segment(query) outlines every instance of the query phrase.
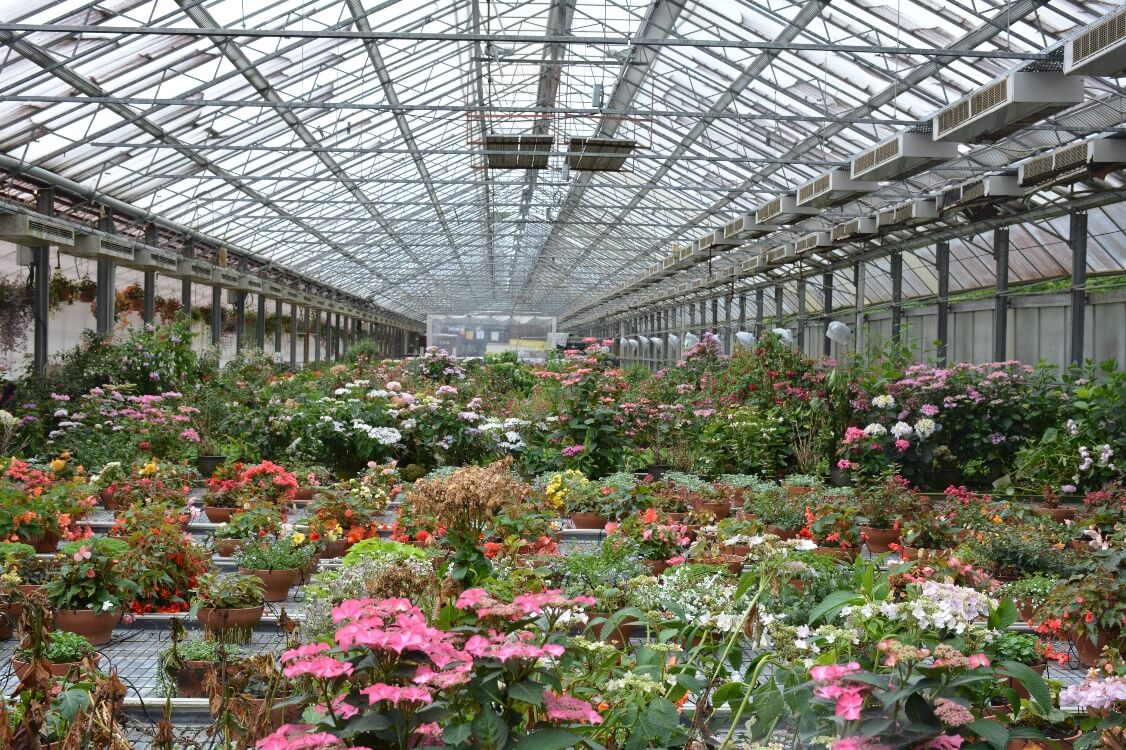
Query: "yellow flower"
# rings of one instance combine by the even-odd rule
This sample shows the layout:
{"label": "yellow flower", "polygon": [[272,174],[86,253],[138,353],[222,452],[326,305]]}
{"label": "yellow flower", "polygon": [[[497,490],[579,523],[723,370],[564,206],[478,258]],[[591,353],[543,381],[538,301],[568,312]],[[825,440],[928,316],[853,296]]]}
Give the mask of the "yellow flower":
{"label": "yellow flower", "polygon": [[147,476],[156,473],[158,470],[158,464],[154,461],[150,461],[141,468],[139,472],[142,476]]}
{"label": "yellow flower", "polygon": [[60,457],[50,462],[50,467],[53,471],[58,472],[62,471],[66,466],[66,461]]}
{"label": "yellow flower", "polygon": [[300,532],[295,532],[291,538],[292,545],[295,547],[299,546],[303,544],[306,538],[304,534]]}

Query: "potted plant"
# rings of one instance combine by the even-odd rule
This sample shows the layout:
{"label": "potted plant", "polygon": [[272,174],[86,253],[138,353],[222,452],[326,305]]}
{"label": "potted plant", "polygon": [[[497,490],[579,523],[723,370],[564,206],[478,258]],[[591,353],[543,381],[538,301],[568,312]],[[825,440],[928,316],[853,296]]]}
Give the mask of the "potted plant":
{"label": "potted plant", "polygon": [[122,312],[139,312],[143,309],[145,293],[144,289],[140,284],[133,283],[120,290],[115,292],[115,311],[119,313]]}
{"label": "potted plant", "polygon": [[274,505],[262,504],[235,514],[230,521],[219,525],[213,532],[212,545],[215,553],[223,557],[232,557],[247,540],[261,537],[270,537],[278,535],[281,531],[284,519],[281,509]]}
{"label": "potted plant", "polygon": [[235,573],[207,573],[198,580],[196,593],[193,598],[191,612],[208,632],[217,633],[232,629],[249,630],[260,622],[264,611],[264,585],[260,577]]}
{"label": "potted plant", "polygon": [[[1126,645],[1123,635],[1123,624],[1126,620],[1126,599],[1121,594],[1120,572],[1112,565],[1108,564],[1075,574],[1046,597],[1035,618],[1039,623],[1038,632],[1072,639],[1081,665],[1088,667],[1095,666],[1105,647],[1120,652]],[[1119,556],[1107,550],[1107,561]]]}
{"label": "potted plant", "polygon": [[1050,530],[1043,526],[1049,522],[1041,519],[1039,523],[1029,523],[997,525],[989,531],[977,531],[964,543],[972,556],[972,561],[984,567],[998,580],[1005,582],[1036,573],[1052,575],[1065,575],[1071,572],[1073,566],[1070,559],[1076,553],[1065,549],[1050,536]]}
{"label": "potted plant", "polygon": [[33,547],[22,543],[6,543],[0,543],[3,549],[0,554],[4,567],[4,572],[18,577],[15,588],[25,598],[29,598],[43,589],[46,582],[52,579],[58,571],[61,561],[58,557],[37,557]]}
{"label": "potted plant", "polygon": [[206,638],[193,638],[166,647],[159,652],[157,663],[157,678],[158,690],[162,695],[184,698],[205,698],[208,694],[205,684],[206,672],[225,659],[238,659],[246,653],[239,647],[221,640]]}
{"label": "potted plant", "polygon": [[49,280],[49,287],[50,309],[57,312],[64,304],[69,304],[72,300],[75,294],[75,284],[58,269],[55,269]]}
{"label": "potted plant", "polygon": [[268,602],[286,601],[289,591],[300,579],[302,569],[310,562],[314,551],[312,547],[300,544],[294,544],[290,538],[284,538],[276,541],[260,539],[256,539],[244,545],[236,556],[239,572],[256,576],[261,579],[264,585],[264,599]]}
{"label": "potted plant", "polygon": [[780,483],[786,495],[790,497],[800,497],[811,493],[821,486],[821,480],[816,476],[805,474],[792,474],[783,478]]}
{"label": "potted plant", "polygon": [[23,596],[19,591],[17,587],[21,580],[18,574],[12,570],[4,570],[0,575],[0,640],[7,640],[11,638],[15,631],[24,607]]}
{"label": "potted plant", "polygon": [[55,624],[58,629],[85,635],[95,646],[110,643],[113,629],[136,591],[136,585],[121,573],[118,557],[126,546],[122,541],[106,538],[96,538],[80,545],[71,555],[64,557],[57,576],[46,584],[45,592],[54,609]]}
{"label": "potted plant", "polygon": [[1041,574],[1029,575],[1004,584],[996,591],[998,595],[1012,600],[1022,619],[1026,621],[1032,621],[1037,610],[1042,607],[1047,597],[1064,582],[1060,579]]}
{"label": "potted plant", "polygon": [[[1044,646],[1036,635],[1029,633],[1004,631],[997,634],[991,643],[986,646],[985,651],[994,662],[1011,661],[1026,665],[1042,677],[1047,669]],[[1009,685],[1023,698],[1029,698],[1027,691],[1019,681],[1009,678]]]}
{"label": "potted plant", "polygon": [[344,554],[350,544],[377,535],[389,498],[384,490],[361,479],[352,479],[341,483],[332,488],[324,488],[306,505],[309,531],[318,534],[322,539],[335,538],[333,542],[326,542],[325,557],[338,557]]}
{"label": "potted plant", "polygon": [[[900,532],[901,542],[897,551],[904,560],[916,560],[921,550],[939,551],[952,549],[958,546],[958,535],[952,524],[950,516],[935,506],[930,509],[924,509],[903,522]],[[895,550],[895,545],[889,547]]]}
{"label": "potted plant", "polygon": [[[94,646],[89,639],[76,633],[60,630],[54,630],[48,634],[42,648],[42,655],[49,663],[52,676],[61,677],[76,673],[82,668],[82,661],[89,659],[92,665],[96,665],[99,658]],[[22,680],[29,669],[34,658],[33,649],[21,648],[16,650],[13,659],[13,668],[18,678]]]}
{"label": "potted plant", "polygon": [[602,528],[609,519],[600,514],[601,507],[598,496],[598,487],[576,469],[567,469],[550,475],[542,490],[546,506],[558,512],[570,516],[575,528]]}
{"label": "potted plant", "polygon": [[628,517],[620,523],[611,522],[606,525],[607,538],[603,544],[612,548],[620,548],[621,553],[636,556],[645,562],[655,576],[661,574],[672,564],[677,564],[684,561],[684,549],[688,543],[684,525],[669,523],[659,517],[655,509],[650,508],[639,514]]}
{"label": "potted plant", "polygon": [[91,303],[95,301],[97,290],[97,283],[87,275],[85,275],[75,283],[75,290],[79,302],[84,303]]}
{"label": "potted plant", "polygon": [[164,613],[175,613],[187,611],[190,591],[195,588],[198,578],[210,568],[211,556],[205,547],[196,543],[192,536],[184,532],[177,518],[160,505],[138,505],[129,510],[126,518],[117,522],[110,533],[127,544],[127,549],[120,557],[119,571],[133,582],[136,588],[129,605],[133,614]]}
{"label": "potted plant", "polygon": [[892,545],[900,542],[900,527],[904,519],[913,515],[917,505],[916,498],[906,479],[895,473],[894,469],[890,468],[883,472],[873,481],[861,481],[857,491],[861,524],[861,534],[871,553],[884,553],[889,551]]}
{"label": "potted plant", "polygon": [[853,560],[859,552],[861,541],[857,510],[846,502],[826,500],[813,508],[806,507],[806,525],[798,535],[802,537],[813,540],[816,544],[819,553],[832,555],[844,560]]}
{"label": "potted plant", "polygon": [[33,315],[32,298],[29,285],[18,281],[0,277],[0,351],[7,352],[13,351],[23,343],[25,335],[31,324]]}

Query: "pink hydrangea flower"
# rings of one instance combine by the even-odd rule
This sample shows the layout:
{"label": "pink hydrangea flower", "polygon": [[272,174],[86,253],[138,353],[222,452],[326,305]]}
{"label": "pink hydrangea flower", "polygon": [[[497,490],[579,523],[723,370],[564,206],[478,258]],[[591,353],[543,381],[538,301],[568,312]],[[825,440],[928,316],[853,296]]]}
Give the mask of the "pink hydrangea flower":
{"label": "pink hydrangea flower", "polygon": [[559,695],[550,690],[545,690],[543,696],[546,716],[550,719],[561,721],[596,725],[603,723],[603,718],[589,702],[566,694]]}

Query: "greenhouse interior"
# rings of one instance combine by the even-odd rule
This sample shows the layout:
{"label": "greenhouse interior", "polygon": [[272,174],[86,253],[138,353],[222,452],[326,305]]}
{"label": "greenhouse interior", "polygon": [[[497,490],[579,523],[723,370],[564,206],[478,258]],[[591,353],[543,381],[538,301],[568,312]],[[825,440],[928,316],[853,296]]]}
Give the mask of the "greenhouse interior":
{"label": "greenhouse interior", "polygon": [[150,0],[0,0],[0,737],[6,750],[1126,750],[1126,90],[1126,3],[1107,0]]}

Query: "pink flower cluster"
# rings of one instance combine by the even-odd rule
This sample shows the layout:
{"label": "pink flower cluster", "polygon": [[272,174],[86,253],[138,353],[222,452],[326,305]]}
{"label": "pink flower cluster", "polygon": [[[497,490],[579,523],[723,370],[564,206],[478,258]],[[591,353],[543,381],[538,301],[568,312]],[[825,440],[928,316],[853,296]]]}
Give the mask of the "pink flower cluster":
{"label": "pink flower cluster", "polygon": [[598,600],[587,596],[568,597],[559,589],[549,589],[542,592],[536,592],[517,595],[509,605],[493,598],[483,589],[475,588],[467,590],[460,595],[455,604],[458,609],[465,610],[472,609],[480,617],[498,617],[511,620],[517,620],[539,615],[544,613],[555,614],[570,609],[575,609],[596,604]]}
{"label": "pink flower cluster", "polygon": [[256,745],[257,750],[370,750],[370,748],[347,745],[333,735],[323,732],[309,732],[314,726],[306,724],[283,724],[274,732],[259,741]]}
{"label": "pink flower cluster", "polygon": [[322,679],[331,679],[344,676],[351,676],[353,669],[352,665],[322,653],[330,649],[329,645],[325,643],[306,644],[296,649],[288,650],[283,653],[281,659],[282,663],[286,665],[283,670],[283,674],[288,678],[295,678],[301,676],[310,676]]}
{"label": "pink flower cluster", "polygon": [[559,721],[596,725],[603,723],[603,718],[587,701],[565,694],[557,694],[551,690],[546,690],[543,695],[546,718]]}
{"label": "pink flower cluster", "polygon": [[829,683],[815,688],[814,695],[819,698],[835,701],[834,714],[849,721],[859,720],[865,693],[868,689],[868,685],[858,684],[840,684],[841,680],[848,675],[860,671],[860,666],[856,661],[845,664],[837,665],[819,665],[812,668],[810,673],[815,681]]}

